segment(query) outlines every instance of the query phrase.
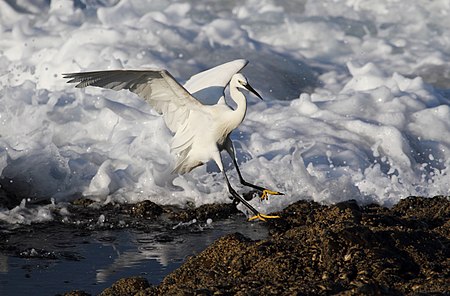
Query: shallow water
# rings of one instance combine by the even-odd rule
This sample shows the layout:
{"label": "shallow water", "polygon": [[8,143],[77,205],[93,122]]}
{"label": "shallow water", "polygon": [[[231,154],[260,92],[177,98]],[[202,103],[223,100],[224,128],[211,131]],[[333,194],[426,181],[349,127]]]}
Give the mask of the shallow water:
{"label": "shallow water", "polygon": [[8,245],[16,247],[15,254],[0,254],[0,295],[52,295],[78,289],[95,295],[120,278],[138,275],[147,278],[151,284],[157,284],[169,273],[181,265],[187,257],[199,253],[215,240],[226,234],[239,232],[253,239],[264,239],[268,233],[263,223],[247,223],[244,217],[240,215],[229,219],[209,223],[191,223],[180,224],[174,223],[172,228],[156,224],[144,230],[125,229],[95,230],[79,229],[59,224],[44,224],[24,229],[15,229],[9,239]]}

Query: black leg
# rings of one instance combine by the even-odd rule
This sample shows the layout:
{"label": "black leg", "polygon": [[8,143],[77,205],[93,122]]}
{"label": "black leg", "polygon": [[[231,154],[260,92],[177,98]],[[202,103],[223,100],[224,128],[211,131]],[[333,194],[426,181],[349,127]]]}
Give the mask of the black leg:
{"label": "black leg", "polygon": [[235,200],[237,200],[241,202],[249,209],[255,214],[251,217],[247,220],[251,221],[257,219],[262,221],[266,221],[266,219],[276,219],[281,217],[279,216],[272,216],[259,213],[254,207],[253,207],[243,198],[233,189],[224,171],[222,170],[225,179],[228,187],[229,192],[230,192]]}
{"label": "black leg", "polygon": [[240,182],[242,185],[250,187],[260,191],[264,191],[265,189],[265,188],[252,184],[244,180],[241,173],[236,159],[234,158],[236,157],[232,157],[233,162],[239,177]]}
{"label": "black leg", "polygon": [[234,146],[230,138],[228,136],[224,144],[224,147],[230,156],[232,160],[238,174],[240,182],[242,185],[250,187],[262,192],[262,196],[259,198],[263,199],[267,199],[268,194],[275,195],[283,195],[285,194],[275,191],[269,190],[260,186],[245,181],[241,173],[237,162]]}
{"label": "black leg", "polygon": [[233,189],[231,185],[225,172],[224,170],[223,173],[223,174],[227,184],[229,192],[233,196],[234,200],[234,201],[238,201],[241,202],[256,215],[260,215],[260,213],[252,206],[242,197]]}
{"label": "black leg", "polygon": [[217,151],[213,158],[217,164],[223,175],[227,184],[228,190],[232,196],[234,200],[235,201],[240,202],[248,208],[255,215],[247,219],[250,221],[258,219],[259,220],[266,221],[266,219],[270,219],[281,218],[278,216],[272,216],[259,213],[256,209],[252,206],[242,197],[233,189],[230,183],[223,167],[223,165],[220,153]]}

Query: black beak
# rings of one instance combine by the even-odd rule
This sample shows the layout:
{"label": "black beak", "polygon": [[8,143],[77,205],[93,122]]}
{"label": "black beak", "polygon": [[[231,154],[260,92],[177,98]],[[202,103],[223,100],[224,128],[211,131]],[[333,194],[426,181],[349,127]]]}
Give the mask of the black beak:
{"label": "black beak", "polygon": [[252,88],[254,87],[251,87],[251,85],[247,83],[245,86],[245,88],[251,92],[255,95],[260,99],[263,100],[263,98],[256,92],[257,91]]}

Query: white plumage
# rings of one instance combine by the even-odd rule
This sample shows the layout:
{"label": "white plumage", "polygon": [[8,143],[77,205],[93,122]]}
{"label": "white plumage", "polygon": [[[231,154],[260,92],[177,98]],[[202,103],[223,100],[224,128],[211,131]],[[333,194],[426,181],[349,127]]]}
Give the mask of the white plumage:
{"label": "white plumage", "polygon": [[[225,173],[220,155],[220,151],[224,149],[230,154],[236,167],[241,183],[262,192],[261,198],[266,198],[268,194],[282,194],[247,182],[243,179],[238,167],[232,142],[229,136],[232,131],[239,126],[245,116],[247,105],[246,99],[240,89],[247,89],[262,99],[260,95],[250,86],[245,76],[238,72],[247,64],[247,60],[237,60],[221,65],[193,76],[186,84],[186,88],[179,84],[167,70],[113,70],[77,73],[64,74],[64,77],[70,79],[68,83],[78,83],[76,87],[96,86],[116,90],[127,89],[135,93],[151,105],[158,113],[162,114],[164,121],[173,134],[171,149],[178,158],[173,172],[182,174],[186,173],[210,160],[214,160],[224,175],[229,191],[235,200],[243,203],[256,215],[249,219],[275,218],[278,216],[269,216],[261,214],[236,192],[231,186]],[[223,95],[224,86],[230,83],[230,94],[237,106],[234,110],[225,103]],[[204,104],[195,98],[191,93],[207,99],[216,101],[216,104]],[[221,89],[221,95],[217,95],[217,89]],[[212,75],[220,71],[221,75]]]}

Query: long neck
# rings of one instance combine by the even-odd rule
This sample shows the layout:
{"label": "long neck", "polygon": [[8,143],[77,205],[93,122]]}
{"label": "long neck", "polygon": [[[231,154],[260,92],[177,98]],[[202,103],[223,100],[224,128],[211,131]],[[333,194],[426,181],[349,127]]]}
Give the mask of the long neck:
{"label": "long neck", "polygon": [[242,92],[239,91],[237,87],[231,87],[230,90],[230,95],[232,99],[237,105],[236,109],[233,112],[233,122],[236,128],[241,122],[242,122],[245,116],[247,108],[247,102],[245,97]]}

